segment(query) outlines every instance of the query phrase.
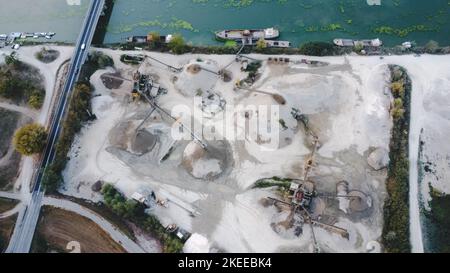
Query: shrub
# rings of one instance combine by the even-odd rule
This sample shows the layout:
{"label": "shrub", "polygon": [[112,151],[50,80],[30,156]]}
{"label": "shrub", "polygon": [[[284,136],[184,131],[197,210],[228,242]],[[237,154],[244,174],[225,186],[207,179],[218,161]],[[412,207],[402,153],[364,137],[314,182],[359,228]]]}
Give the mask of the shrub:
{"label": "shrub", "polygon": [[114,62],[112,58],[109,56],[99,51],[95,51],[89,55],[89,59],[91,63],[97,64],[98,69],[103,69],[107,67],[112,67],[114,66]]}
{"label": "shrub", "polygon": [[13,66],[19,64],[20,61],[19,60],[17,56],[17,52],[13,51],[10,55],[5,56],[5,62],[8,66],[13,65]]}
{"label": "shrub", "polygon": [[173,52],[177,54],[182,54],[186,52],[187,48],[187,46],[185,42],[183,37],[179,34],[175,34],[172,38],[168,44],[168,48]]}
{"label": "shrub", "polygon": [[266,48],[267,46],[267,45],[264,39],[263,40],[262,38],[258,40],[256,44],[256,49],[260,51]]}
{"label": "shrub", "polygon": [[333,55],[334,53],[334,45],[330,43],[322,42],[309,42],[300,46],[300,54],[314,56],[320,56]]}
{"label": "shrub", "polygon": [[61,173],[56,169],[54,165],[50,165],[44,170],[44,174],[42,180],[42,184],[45,189],[49,192],[54,192],[57,190],[63,179]]}
{"label": "shrub", "polygon": [[13,76],[11,72],[7,70],[8,71],[0,71],[0,96],[4,97],[4,98],[17,100],[22,98],[23,94],[21,83],[17,78]]}
{"label": "shrub", "polygon": [[44,127],[38,124],[29,124],[19,129],[16,133],[13,140],[16,150],[23,155],[30,156],[42,152],[45,146],[47,137],[47,133]]}
{"label": "shrub", "polygon": [[402,81],[396,81],[391,84],[391,89],[394,93],[400,97],[403,97],[405,89],[404,84]]}
{"label": "shrub", "polygon": [[438,42],[432,40],[428,42],[424,47],[425,52],[428,53],[432,54],[437,52],[439,50],[439,46]]}
{"label": "shrub", "polygon": [[28,104],[32,107],[36,109],[37,109],[41,108],[44,101],[44,97],[42,93],[36,90],[35,91],[34,90],[28,100]]}

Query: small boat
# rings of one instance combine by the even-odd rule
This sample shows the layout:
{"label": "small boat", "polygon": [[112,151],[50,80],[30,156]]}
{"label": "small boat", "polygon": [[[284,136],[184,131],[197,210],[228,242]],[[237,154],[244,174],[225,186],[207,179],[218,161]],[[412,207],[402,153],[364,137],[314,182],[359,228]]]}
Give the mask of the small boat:
{"label": "small boat", "polygon": [[413,43],[409,41],[402,43],[402,46],[407,49],[409,49],[413,47]]}
{"label": "small boat", "polygon": [[288,41],[277,41],[265,40],[265,42],[267,47],[278,48],[287,48],[291,47],[291,43]]}
{"label": "small boat", "polygon": [[265,29],[255,29],[247,30],[241,29],[231,30],[227,30],[219,31],[215,33],[217,40],[225,40],[242,41],[243,39],[250,40],[248,39],[255,40],[265,39],[267,40],[271,39],[275,39],[279,37],[279,30],[274,28],[269,28]]}
{"label": "small boat", "polygon": [[53,37],[49,35],[46,35],[45,38],[47,39],[51,39]]}
{"label": "small boat", "polygon": [[361,40],[341,39],[334,39],[333,41],[335,45],[342,47],[364,46],[375,47],[379,47],[383,45],[382,41],[380,39],[376,38],[377,39],[367,40]]}

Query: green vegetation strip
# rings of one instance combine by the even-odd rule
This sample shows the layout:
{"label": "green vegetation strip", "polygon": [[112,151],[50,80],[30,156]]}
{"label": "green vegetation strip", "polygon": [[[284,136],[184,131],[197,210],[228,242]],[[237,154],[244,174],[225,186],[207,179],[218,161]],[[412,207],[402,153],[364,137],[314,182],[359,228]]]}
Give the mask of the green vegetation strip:
{"label": "green vegetation strip", "polygon": [[284,189],[289,189],[292,181],[294,180],[287,178],[285,178],[274,177],[269,179],[267,178],[258,180],[254,185],[253,188],[261,188],[278,187]]}
{"label": "green vegetation strip", "polygon": [[119,216],[132,222],[145,231],[150,233],[156,237],[162,243],[164,253],[177,253],[182,251],[183,243],[180,239],[173,234],[167,232],[166,230],[155,216],[146,214],[142,205],[133,200],[128,200],[110,184],[105,184],[102,189],[102,193],[104,198],[104,202],[106,206]]}
{"label": "green vegetation strip", "polygon": [[405,69],[391,64],[390,68],[392,81],[391,90],[394,97],[394,104],[392,108],[391,113],[394,119],[394,124],[390,146],[390,163],[388,171],[387,187],[388,195],[384,205],[384,224],[382,236],[383,243],[386,252],[397,253],[411,252],[409,225],[409,134],[410,112],[410,104],[412,87],[410,79]]}

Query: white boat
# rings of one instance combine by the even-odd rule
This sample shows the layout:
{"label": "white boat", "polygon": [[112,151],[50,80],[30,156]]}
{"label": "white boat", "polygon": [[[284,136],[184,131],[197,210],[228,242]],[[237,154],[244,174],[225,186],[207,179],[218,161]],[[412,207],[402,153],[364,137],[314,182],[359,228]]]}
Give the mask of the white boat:
{"label": "white boat", "polygon": [[412,46],[412,42],[407,41],[407,42],[402,43],[402,46],[407,49],[408,49],[412,48],[413,44]]}

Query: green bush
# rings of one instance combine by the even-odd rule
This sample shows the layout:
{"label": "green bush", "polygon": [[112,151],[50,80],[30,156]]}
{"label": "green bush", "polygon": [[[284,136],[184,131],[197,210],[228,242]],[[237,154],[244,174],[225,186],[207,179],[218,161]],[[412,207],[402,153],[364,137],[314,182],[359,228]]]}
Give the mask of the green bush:
{"label": "green bush", "polygon": [[334,45],[330,43],[322,42],[307,42],[309,43],[302,44],[300,47],[300,54],[312,56],[321,56],[334,55],[335,49]]}
{"label": "green bush", "polygon": [[183,37],[181,35],[177,34],[175,34],[172,38],[168,44],[168,48],[173,52],[177,54],[182,54],[187,52],[188,48],[188,47],[185,42]]}
{"label": "green bush", "polygon": [[54,165],[50,165],[44,170],[44,174],[42,179],[42,183],[43,187],[48,191],[46,192],[56,192],[56,191],[63,180],[61,173],[59,172],[58,171]]}
{"label": "green bush", "polygon": [[20,81],[17,78],[13,77],[12,73],[9,71],[0,71],[0,96],[4,97],[4,98],[17,100],[21,98],[23,94]]}
{"label": "green bush", "polygon": [[35,91],[34,90],[28,100],[28,104],[32,107],[36,109],[40,109],[41,108],[45,98],[43,93],[36,90]]}
{"label": "green bush", "polygon": [[113,212],[122,217],[130,218],[137,214],[138,204],[135,200],[126,200],[113,186],[109,184],[105,184],[102,189],[102,193],[104,198],[105,203],[108,207],[112,209]]}

